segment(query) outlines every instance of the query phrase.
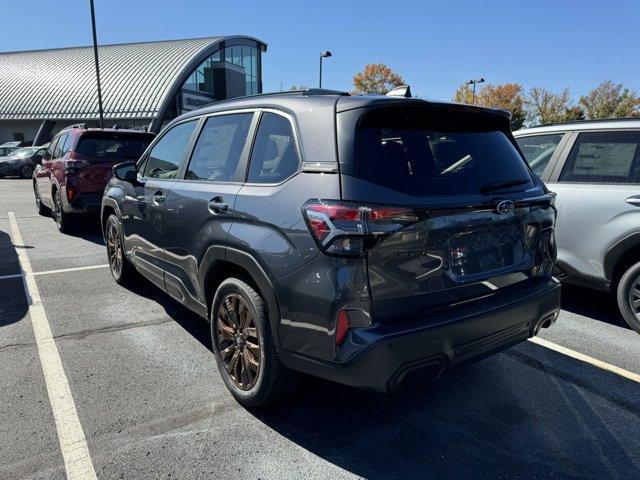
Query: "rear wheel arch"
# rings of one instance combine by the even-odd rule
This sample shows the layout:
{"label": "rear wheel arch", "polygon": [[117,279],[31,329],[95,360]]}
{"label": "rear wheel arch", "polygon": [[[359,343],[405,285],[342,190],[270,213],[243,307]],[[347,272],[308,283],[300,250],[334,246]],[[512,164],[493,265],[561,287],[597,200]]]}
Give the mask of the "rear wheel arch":
{"label": "rear wheel arch", "polygon": [[215,246],[210,248],[205,256],[205,261],[209,265],[202,279],[202,283],[207,305],[207,311],[210,310],[217,288],[226,278],[235,277],[241,279],[254,288],[264,300],[267,310],[272,336],[277,346],[280,345],[278,334],[278,324],[280,317],[280,311],[277,296],[272,282],[265,271],[251,254],[234,248]]}

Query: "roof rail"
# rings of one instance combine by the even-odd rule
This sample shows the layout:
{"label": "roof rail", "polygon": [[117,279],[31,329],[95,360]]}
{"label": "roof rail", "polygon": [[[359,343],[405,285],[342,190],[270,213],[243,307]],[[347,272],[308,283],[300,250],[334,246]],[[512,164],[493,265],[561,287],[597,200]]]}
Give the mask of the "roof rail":
{"label": "roof rail", "polygon": [[83,129],[86,128],[86,124],[84,123],[80,123],[76,124],[70,125],[61,129],[60,132],[62,132],[71,129],[79,128]]}
{"label": "roof rail", "polygon": [[289,90],[284,91],[270,92],[248,95],[215,101],[198,107],[198,109],[214,104],[249,98],[264,97],[284,95],[299,95],[303,96],[326,95],[350,96],[351,93],[337,90],[313,88],[307,88],[303,89]]}
{"label": "roof rail", "polygon": [[640,121],[640,117],[614,117],[616,118],[593,119],[578,120],[574,120],[558,122],[552,122],[541,124],[536,125],[528,128],[534,128],[541,127],[558,125],[575,124],[589,123],[602,122],[613,122],[626,121],[633,120]]}

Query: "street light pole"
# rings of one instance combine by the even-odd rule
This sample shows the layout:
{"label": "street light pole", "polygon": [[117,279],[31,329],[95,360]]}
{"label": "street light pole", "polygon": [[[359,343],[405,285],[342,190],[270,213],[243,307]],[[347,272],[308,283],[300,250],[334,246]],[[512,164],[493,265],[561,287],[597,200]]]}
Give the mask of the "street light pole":
{"label": "street light pole", "polygon": [[94,0],[90,0],[90,6],[92,26],[93,40],[94,57],[96,73],[97,91],[98,97],[99,113],[100,129],[104,128],[103,108],[99,65],[98,53],[97,38],[95,16],[94,4]]}
{"label": "street light pole", "polygon": [[320,56],[319,75],[319,88],[322,88],[322,76],[323,58],[327,58],[332,56],[332,53],[329,51],[323,51],[325,52],[321,52]]}
{"label": "street light pole", "polygon": [[470,80],[465,83],[473,86],[472,95],[472,104],[475,104],[476,84],[485,82],[485,79],[481,77],[482,78],[474,79]]}

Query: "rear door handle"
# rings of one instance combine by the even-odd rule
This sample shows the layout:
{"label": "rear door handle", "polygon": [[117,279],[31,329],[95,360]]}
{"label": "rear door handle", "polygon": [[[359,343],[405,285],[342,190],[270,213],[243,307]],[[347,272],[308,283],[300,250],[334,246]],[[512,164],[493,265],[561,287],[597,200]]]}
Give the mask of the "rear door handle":
{"label": "rear door handle", "polygon": [[153,198],[154,203],[159,204],[163,203],[164,202],[166,197],[162,192],[159,191],[155,193],[152,198]]}
{"label": "rear door handle", "polygon": [[210,212],[214,214],[222,213],[228,211],[228,204],[224,203],[223,197],[217,196],[210,200],[207,205]]}
{"label": "rear door handle", "polygon": [[632,205],[640,207],[640,196],[631,196],[626,199],[626,202]]}

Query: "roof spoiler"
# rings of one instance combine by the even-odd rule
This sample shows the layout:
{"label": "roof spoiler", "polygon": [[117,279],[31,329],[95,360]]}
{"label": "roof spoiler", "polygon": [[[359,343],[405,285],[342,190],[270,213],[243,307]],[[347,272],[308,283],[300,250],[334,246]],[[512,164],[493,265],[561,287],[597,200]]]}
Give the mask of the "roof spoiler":
{"label": "roof spoiler", "polygon": [[387,93],[386,96],[402,97],[407,98],[411,98],[412,96],[411,92],[410,87],[409,85],[402,85],[394,88]]}

